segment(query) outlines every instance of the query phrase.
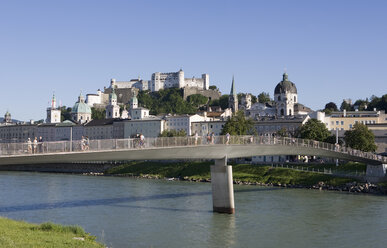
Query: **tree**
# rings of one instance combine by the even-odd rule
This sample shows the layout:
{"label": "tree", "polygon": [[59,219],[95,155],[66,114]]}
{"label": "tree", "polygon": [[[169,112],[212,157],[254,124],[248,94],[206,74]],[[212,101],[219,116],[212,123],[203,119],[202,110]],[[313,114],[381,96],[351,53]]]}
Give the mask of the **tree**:
{"label": "tree", "polygon": [[208,101],[208,97],[206,97],[200,94],[195,94],[191,95],[187,97],[187,101],[193,106],[197,108],[201,106],[199,105],[203,105],[207,103]]}
{"label": "tree", "polygon": [[356,123],[353,127],[352,130],[346,131],[344,135],[344,139],[346,143],[346,145],[352,148],[368,152],[373,152],[378,148],[375,144],[375,138],[374,134],[370,131],[366,125],[360,123]]}
{"label": "tree", "polygon": [[94,121],[95,120],[105,119],[106,115],[106,111],[105,109],[101,109],[92,107],[91,109],[92,113],[91,117]]}
{"label": "tree", "polygon": [[347,103],[348,102],[344,100],[341,105],[340,108],[341,111],[345,111],[343,110],[349,111],[353,110],[353,106],[351,104]]}
{"label": "tree", "polygon": [[254,95],[252,95],[252,104],[256,103],[258,100],[256,96]]}
{"label": "tree", "polygon": [[325,141],[328,137],[330,134],[324,123],[316,119],[310,119],[306,124],[300,127],[299,134],[300,138],[313,140],[320,141]]}
{"label": "tree", "polygon": [[210,88],[208,89],[212,90],[216,90],[218,88],[214,85],[212,85],[208,87]]}
{"label": "tree", "polygon": [[376,108],[378,110],[385,110],[383,111],[387,112],[387,94],[386,94],[381,97],[380,98],[375,96],[373,96],[371,97],[371,101],[366,109],[371,111]]}
{"label": "tree", "polygon": [[164,130],[160,135],[159,133],[159,137],[183,137],[187,136],[187,134],[185,130],[181,129],[180,130],[176,131],[178,130]]}
{"label": "tree", "polygon": [[328,114],[329,114],[334,111],[338,111],[338,108],[336,104],[332,102],[330,102],[326,104],[324,109],[323,112],[324,112]]}
{"label": "tree", "polygon": [[219,99],[219,106],[223,109],[227,109],[229,106],[229,95],[222,95]]}
{"label": "tree", "polygon": [[163,113],[180,114],[192,114],[196,112],[197,108],[190,102],[183,100],[183,89],[173,88],[168,89],[163,89],[156,92],[140,91],[138,95],[138,101],[140,105],[149,109],[151,114],[155,114],[155,115]]}
{"label": "tree", "polygon": [[253,121],[250,119],[246,119],[243,111],[239,111],[231,117],[225,124],[222,130],[221,134],[224,135],[228,133],[231,135],[240,135],[255,134],[255,130],[253,125]]}
{"label": "tree", "polygon": [[258,102],[261,103],[265,103],[271,101],[269,93],[263,92],[259,94],[258,97]]}
{"label": "tree", "polygon": [[366,110],[369,103],[368,99],[364,100],[361,99],[357,100],[354,104],[354,106],[357,106],[358,110],[361,111]]}
{"label": "tree", "polygon": [[[331,135],[327,137],[324,142],[331,143],[331,144],[335,144],[336,142],[336,135]],[[343,140],[339,138],[338,141],[339,145],[342,145],[343,144]]]}
{"label": "tree", "polygon": [[72,108],[64,106],[62,106],[61,108],[60,106],[61,114],[61,122],[63,122],[65,120],[71,120],[71,114]]}

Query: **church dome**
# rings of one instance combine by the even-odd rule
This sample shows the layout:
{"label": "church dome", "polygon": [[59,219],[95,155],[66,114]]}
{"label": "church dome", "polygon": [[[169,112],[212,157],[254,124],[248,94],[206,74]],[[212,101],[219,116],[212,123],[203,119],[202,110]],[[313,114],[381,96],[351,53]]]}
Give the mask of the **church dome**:
{"label": "church dome", "polygon": [[8,111],[5,113],[5,117],[10,117],[11,115]]}
{"label": "church dome", "polygon": [[275,88],[274,94],[291,93],[297,94],[297,89],[294,83],[288,80],[288,75],[289,74],[285,73],[283,75],[283,80],[277,84],[277,85]]}
{"label": "church dome", "polygon": [[84,101],[84,97],[83,99],[82,93],[79,97],[78,102],[76,102],[72,109],[71,113],[75,114],[78,113],[82,113],[91,114],[91,110],[90,106],[88,106]]}
{"label": "church dome", "polygon": [[91,110],[90,106],[89,106],[86,104],[82,102],[77,102],[73,107],[71,113],[82,113],[91,114]]}

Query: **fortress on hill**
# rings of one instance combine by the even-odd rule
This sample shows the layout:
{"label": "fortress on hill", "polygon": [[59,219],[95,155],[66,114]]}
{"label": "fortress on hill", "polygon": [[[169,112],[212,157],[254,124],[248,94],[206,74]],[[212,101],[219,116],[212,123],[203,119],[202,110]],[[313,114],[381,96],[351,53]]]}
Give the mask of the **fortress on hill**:
{"label": "fortress on hill", "polygon": [[153,73],[150,80],[136,79],[132,79],[129,81],[118,81],[115,79],[111,79],[109,87],[104,87],[104,91],[98,90],[96,94],[86,94],[86,103],[91,107],[103,107],[109,104],[109,94],[111,94],[113,89],[114,89],[118,99],[118,103],[123,104],[129,103],[132,96],[138,94],[138,91],[143,91],[148,90],[152,92],[170,88],[180,88],[184,89],[184,98],[193,94],[201,94],[212,99],[218,99],[221,95],[219,91],[209,89],[210,83],[209,74],[202,74],[200,78],[193,77],[191,78],[185,78],[184,72],[181,68],[178,72],[165,72],[167,73],[157,72]]}

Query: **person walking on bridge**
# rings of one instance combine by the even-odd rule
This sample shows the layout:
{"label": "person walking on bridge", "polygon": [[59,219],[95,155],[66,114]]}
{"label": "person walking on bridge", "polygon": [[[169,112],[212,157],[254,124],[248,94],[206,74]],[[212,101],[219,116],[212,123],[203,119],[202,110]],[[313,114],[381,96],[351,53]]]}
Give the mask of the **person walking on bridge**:
{"label": "person walking on bridge", "polygon": [[43,153],[43,140],[42,136],[40,136],[38,142],[39,153]]}
{"label": "person walking on bridge", "polygon": [[229,145],[230,139],[230,135],[227,131],[226,136],[226,145]]}
{"label": "person walking on bridge", "polygon": [[37,137],[36,136],[33,142],[33,153],[36,154],[37,153],[37,149],[38,143]]}
{"label": "person walking on bridge", "polygon": [[141,132],[140,137],[140,148],[146,147],[145,146],[145,138],[143,134]]}
{"label": "person walking on bridge", "polygon": [[30,138],[28,138],[27,143],[27,151],[30,155],[32,152],[32,142]]}

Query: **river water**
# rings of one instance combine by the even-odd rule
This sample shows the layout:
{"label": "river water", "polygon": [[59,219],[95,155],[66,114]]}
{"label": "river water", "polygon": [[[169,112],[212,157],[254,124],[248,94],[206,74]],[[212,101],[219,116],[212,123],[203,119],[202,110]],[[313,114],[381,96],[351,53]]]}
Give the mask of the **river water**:
{"label": "river water", "polygon": [[212,212],[211,184],[207,183],[198,183],[111,177],[98,177],[63,174],[17,172],[0,172],[0,216],[37,223],[50,221],[62,224],[80,225],[88,232],[98,236],[98,240],[110,247],[328,247],[387,247],[387,197],[301,189],[291,189],[250,186],[235,186],[236,215],[218,214]]}

